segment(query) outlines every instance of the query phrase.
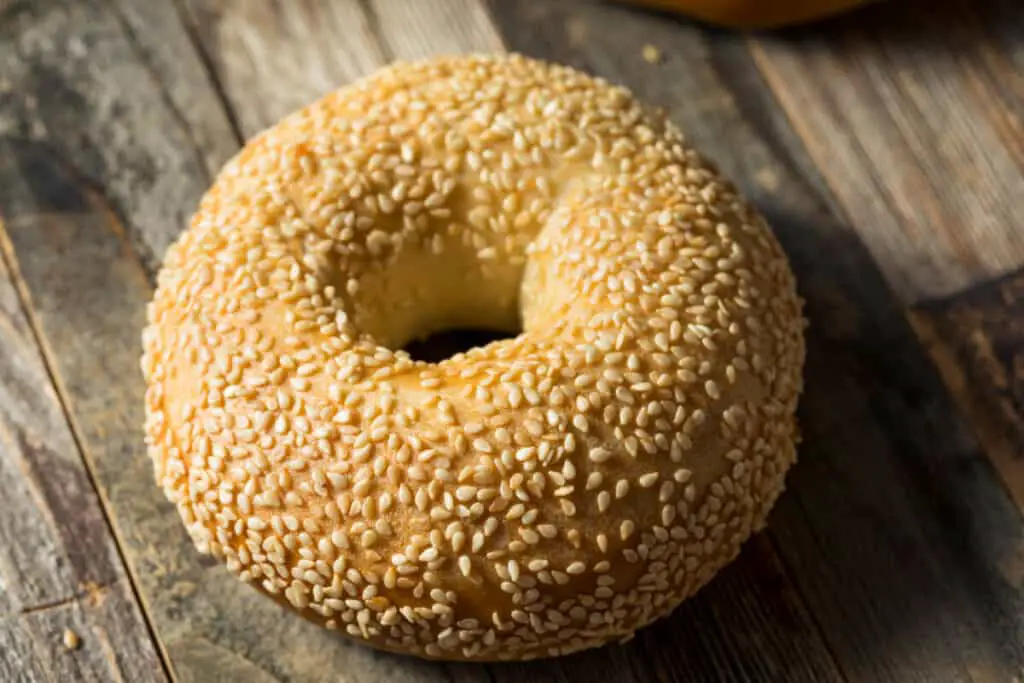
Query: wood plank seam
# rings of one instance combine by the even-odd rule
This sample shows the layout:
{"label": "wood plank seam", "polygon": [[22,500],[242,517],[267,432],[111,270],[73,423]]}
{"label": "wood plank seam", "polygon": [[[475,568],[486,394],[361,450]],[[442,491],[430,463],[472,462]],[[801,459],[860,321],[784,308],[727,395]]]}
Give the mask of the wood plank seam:
{"label": "wood plank seam", "polygon": [[386,61],[391,63],[395,58],[395,53],[385,37],[380,18],[378,13],[371,0],[357,0],[357,4],[366,17],[371,34]]}
{"label": "wood plank seam", "polygon": [[93,583],[79,592],[77,592],[68,597],[57,600],[49,601],[25,607],[18,610],[18,614],[23,615],[33,614],[59,608],[66,607],[87,599],[91,599],[97,593],[112,588],[115,583]]}
{"label": "wood plank seam", "polygon": [[[957,364],[951,359],[947,349],[941,348],[935,343],[931,322],[925,319],[924,311],[954,300],[965,291],[971,292],[990,284],[1008,280],[1015,274],[1010,271],[971,286],[965,290],[927,298],[903,309],[903,314],[936,372],[942,379],[962,415],[968,416],[972,414],[971,405],[950,385],[956,378],[951,375],[949,369]],[[746,41],[757,69],[775,103],[802,143],[811,133],[777,95],[776,88],[785,86],[778,81],[769,62],[769,58],[756,37],[748,37]],[[827,174],[821,174],[822,184],[821,192],[826,193],[827,205],[839,221],[846,225],[852,225],[851,217],[835,193]],[[992,461],[991,453],[987,453],[995,479],[1010,498],[1024,512],[1024,492],[1018,490],[1007,478],[1005,470]],[[887,198],[887,202],[892,203],[896,198],[876,174],[872,173],[871,180],[876,191]],[[979,443],[985,444],[987,440],[979,433],[974,420],[967,419],[970,430]],[[824,93],[828,106],[834,110],[839,106]],[[868,151],[855,141],[861,154],[868,157]],[[858,238],[870,252],[870,245],[858,234]],[[893,284],[886,279],[890,289],[896,294]],[[885,111],[884,105],[880,104],[878,109]],[[805,144],[805,152],[810,153]]]}
{"label": "wood plank seam", "polygon": [[128,562],[109,508],[109,502],[99,484],[92,464],[85,455],[80,428],[70,411],[66,390],[55,371],[52,351],[48,346],[32,307],[30,293],[21,274],[16,255],[7,233],[4,221],[0,217],[0,258],[10,273],[12,283],[17,294],[19,306],[25,318],[33,340],[39,352],[42,363],[56,395],[62,415],[67,425],[77,453],[82,463],[87,480],[98,502],[106,529],[114,540],[114,547],[119,561],[127,578],[131,594],[137,604],[149,639],[155,646],[163,673],[170,682],[175,680],[168,655],[156,633],[147,604],[139,588],[134,568]]}
{"label": "wood plank seam", "polygon": [[[933,322],[927,318],[927,314],[919,310],[914,310],[908,316],[915,333],[923,340],[933,364],[947,386],[967,383],[969,372],[960,366],[954,350],[946,346]],[[999,463],[993,463],[996,474],[995,478],[1024,515],[1024,492],[1010,482]],[[978,405],[978,398],[972,394],[965,395],[961,392],[953,391],[953,395],[961,412],[970,415],[986,408]],[[978,441],[986,445],[986,450],[990,457],[993,451],[1002,445],[991,444],[988,435],[980,433],[978,428],[973,423],[971,429]],[[978,419],[991,418],[991,416],[979,416]]]}
{"label": "wood plank seam", "polygon": [[[192,129],[187,120],[170,96],[161,80],[141,48],[136,34],[117,6],[109,0],[105,0],[112,14],[118,23],[127,41],[134,51],[139,64],[143,66],[160,96],[163,104],[176,122],[184,132],[190,143],[194,156],[200,159],[204,158],[199,145],[193,134]],[[204,169],[206,173],[204,180],[208,183],[212,181],[213,169],[206,168],[204,163]],[[159,254],[153,256],[159,259]]]}
{"label": "wood plank seam", "polygon": [[[232,132],[239,145],[244,142],[244,136],[237,116],[230,104],[223,83],[214,66],[211,56],[205,48],[198,34],[196,26],[191,16],[183,4],[183,0],[172,0],[175,11],[189,40],[203,67],[206,75],[216,95],[220,107],[227,119]],[[218,169],[211,169],[211,177],[215,176]]]}

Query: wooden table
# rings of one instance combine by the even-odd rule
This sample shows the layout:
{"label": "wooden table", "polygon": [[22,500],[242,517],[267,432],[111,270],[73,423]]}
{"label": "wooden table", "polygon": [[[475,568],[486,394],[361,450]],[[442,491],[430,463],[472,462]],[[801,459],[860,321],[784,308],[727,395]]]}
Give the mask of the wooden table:
{"label": "wooden table", "polygon": [[[890,2],[809,28],[755,36],[705,29],[673,17],[605,4],[542,0],[0,0],[0,643],[0,680],[359,681],[1019,681],[1024,673],[1024,127],[1024,6],[1016,0]],[[631,643],[559,660],[519,665],[442,665],[383,655],[341,641],[261,598],[192,549],[173,509],[156,489],[143,447],[139,332],[159,257],[180,229],[216,170],[247,138],[299,105],[390,60],[443,52],[504,49],[563,61],[630,86],[644,99],[659,105],[750,194],[770,219],[795,265],[811,322],[801,457],[767,531],[749,542],[739,560],[667,620],[641,632]],[[65,632],[77,634],[78,648],[65,647]]]}

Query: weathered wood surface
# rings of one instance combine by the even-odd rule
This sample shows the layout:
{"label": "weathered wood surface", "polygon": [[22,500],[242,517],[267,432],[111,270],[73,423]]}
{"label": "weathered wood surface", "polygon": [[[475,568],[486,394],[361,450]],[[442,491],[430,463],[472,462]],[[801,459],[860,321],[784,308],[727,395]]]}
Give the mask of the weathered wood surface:
{"label": "weathered wood surface", "polygon": [[756,38],[752,53],[835,199],[838,208],[861,237],[902,303],[956,292],[975,283],[1018,268],[1024,260],[1024,206],[1024,128],[1019,117],[1024,108],[1024,5],[1015,0],[966,0],[886,2],[818,25]]}
{"label": "weathered wood surface", "polygon": [[[163,675],[139,612],[145,610],[170,676],[179,680],[614,681],[738,680],[1005,681],[1024,674],[1024,541],[1019,504],[1023,496],[1020,367],[1024,350],[1018,280],[981,281],[1024,264],[1019,225],[1021,170],[1021,14],[1010,0],[975,9],[965,0],[934,6],[879,7],[809,29],[753,38],[708,29],[668,16],[593,2],[438,0],[255,1],[40,0],[0,4],[0,211],[17,283],[33,323],[11,340],[53,406],[31,417],[49,426],[44,443],[66,437],[70,450],[57,450],[80,474],[90,471],[139,596],[134,596],[114,549],[107,600],[94,604],[76,588],[77,575],[26,574],[67,607],[18,613],[0,598],[0,679],[104,679],[116,662],[128,681]],[[272,605],[194,552],[174,512],[157,491],[142,446],[138,335],[155,266],[219,166],[248,138],[290,110],[397,57],[505,48],[570,63],[630,86],[643,98],[663,107],[752,197],[772,221],[797,270],[812,324],[801,460],[767,532],[752,541],[736,563],[666,621],[643,631],[629,644],[558,660],[517,665],[448,666],[377,654],[341,641]],[[92,517],[50,516],[83,538],[102,539],[71,555],[95,563],[115,546],[86,478]],[[0,473],[24,512],[27,476]],[[0,553],[4,592],[20,555],[4,546]],[[82,649],[65,653],[59,640],[67,624],[83,637]],[[910,29],[925,21],[952,40],[918,39]],[[105,660],[79,660],[96,631]],[[52,558],[71,552],[57,544],[37,551]],[[657,65],[643,59],[646,44],[661,51]],[[918,307],[908,325],[905,305],[944,295]],[[0,397],[14,385],[0,375]]]}
{"label": "weathered wood surface", "polygon": [[[3,507],[0,524],[0,680],[165,680],[160,662],[98,500],[33,337],[33,330],[4,258],[0,242],[0,500]],[[67,652],[62,642],[65,629],[71,629],[82,639],[79,648]]]}
{"label": "weathered wood surface", "polygon": [[[986,283],[953,297],[928,302],[914,309],[912,321],[931,352],[947,383],[961,402],[961,408],[970,418],[989,455],[1001,473],[1019,507],[1024,508],[1024,270]],[[1024,582],[1024,551],[1015,571]]]}
{"label": "weathered wood surface", "polygon": [[[240,131],[247,139],[295,109],[395,59],[409,59],[439,53],[501,50],[502,44],[482,5],[474,0],[429,0],[421,2],[398,0],[374,0],[322,3],[276,1],[242,4],[228,0],[184,0],[189,23],[227,96],[228,107],[240,123]],[[289,88],[278,87],[287,81]]]}

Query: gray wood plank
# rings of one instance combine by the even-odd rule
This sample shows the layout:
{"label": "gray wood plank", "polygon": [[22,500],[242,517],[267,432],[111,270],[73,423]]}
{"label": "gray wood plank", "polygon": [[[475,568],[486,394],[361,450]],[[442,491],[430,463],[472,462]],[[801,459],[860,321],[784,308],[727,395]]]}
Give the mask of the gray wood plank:
{"label": "gray wood plank", "polygon": [[59,157],[89,186],[102,189],[111,206],[130,226],[132,242],[152,270],[175,233],[165,227],[183,225],[214,170],[237,145],[227,117],[209,104],[218,101],[192,45],[170,3],[138,2],[135,12],[127,1],[113,6],[99,0],[72,2],[42,0],[14,5],[0,24],[0,133],[13,138],[35,141],[60,152]]}
{"label": "gray wood plank", "polygon": [[46,681],[80,681],[89,683],[163,681],[167,679],[151,642],[145,642],[145,648],[134,647],[132,643],[146,638],[135,597],[127,581],[120,580],[107,586],[88,585],[80,595],[63,602],[26,611],[16,615],[0,615],[0,680],[12,683]]}
{"label": "gray wood plank", "polygon": [[501,50],[501,42],[485,11],[477,0],[431,0],[412,2],[401,0],[350,0],[332,3],[272,1],[240,4],[229,0],[183,0],[191,26],[222,87],[247,139],[289,113],[395,59],[411,59],[438,53]]}
{"label": "gray wood plank", "polygon": [[1020,230],[1021,196],[1024,191],[1024,133],[1019,118],[1024,102],[1024,83],[1021,79],[1021,38],[1024,34],[1024,8],[1012,0],[987,2],[913,0],[883,3],[835,20],[756,39],[752,53],[852,227],[863,240],[901,301],[907,304],[951,293],[1024,265],[1024,231]]}
{"label": "gray wood plank", "polygon": [[[0,520],[0,680],[113,680],[119,677],[142,681],[165,680],[157,653],[131,589],[104,514],[67,423],[5,259],[0,256],[0,499],[4,508]],[[77,653],[58,656],[64,629],[72,627],[90,639],[90,646]],[[106,596],[101,609],[89,599],[90,591]]]}
{"label": "gray wood plank", "polygon": [[[769,533],[844,672],[853,680],[891,681],[1008,680],[1024,666],[1024,602],[1017,567],[1024,538],[1020,516],[967,423],[960,414],[908,324],[899,302],[856,233],[831,211],[819,179],[807,176],[806,152],[775,107],[770,89],[758,78],[743,35],[704,30],[682,20],[603,4],[492,1],[491,6],[510,48],[566,61],[632,87],[642,97],[664,107],[696,144],[713,156],[765,212],[792,259],[811,319],[806,393],[800,409],[805,440],[787,492],[769,523]],[[641,53],[647,43],[662,50],[661,63],[648,64]],[[813,110],[817,102],[807,99],[800,106]]]}

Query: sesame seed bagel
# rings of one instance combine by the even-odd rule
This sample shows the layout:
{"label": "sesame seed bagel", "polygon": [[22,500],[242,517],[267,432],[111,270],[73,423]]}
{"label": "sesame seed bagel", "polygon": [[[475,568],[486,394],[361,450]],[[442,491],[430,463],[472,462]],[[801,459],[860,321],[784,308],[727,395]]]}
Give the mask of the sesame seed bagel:
{"label": "sesame seed bagel", "polygon": [[[525,659],[566,653],[629,637],[705,584],[763,522],[795,457],[795,419],[804,353],[801,308],[787,260],[762,220],[668,122],[641,107],[626,90],[567,68],[516,56],[465,56],[394,65],[321,99],[253,139],[221,172],[187,230],[167,252],[144,335],[148,446],[158,479],[200,550],[221,558],[240,578],[325,626],[374,646],[431,658],[474,660]],[[413,360],[402,346],[433,331],[468,326],[522,332],[434,364]]]}

